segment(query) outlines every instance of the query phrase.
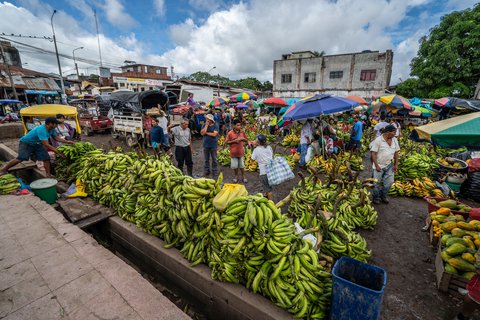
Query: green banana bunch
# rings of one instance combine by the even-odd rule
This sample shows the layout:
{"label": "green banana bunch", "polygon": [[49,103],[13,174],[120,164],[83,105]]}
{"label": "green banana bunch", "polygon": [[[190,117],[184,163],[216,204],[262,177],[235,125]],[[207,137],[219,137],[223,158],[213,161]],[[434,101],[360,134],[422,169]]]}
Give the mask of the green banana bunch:
{"label": "green banana bunch", "polygon": [[435,159],[436,158],[429,155],[422,154],[414,152],[405,157],[400,158],[399,170],[396,178],[401,181],[408,180],[412,180],[416,178],[424,177],[428,177],[432,175],[433,169],[439,166]]}
{"label": "green banana bunch", "polygon": [[219,151],[217,156],[218,162],[224,166],[230,166],[231,159],[230,156],[230,152],[229,148],[226,148]]}
{"label": "green banana bunch", "polygon": [[19,182],[16,177],[11,174],[6,174],[2,176],[0,176],[0,194],[9,194],[14,191],[20,188],[22,186]]}

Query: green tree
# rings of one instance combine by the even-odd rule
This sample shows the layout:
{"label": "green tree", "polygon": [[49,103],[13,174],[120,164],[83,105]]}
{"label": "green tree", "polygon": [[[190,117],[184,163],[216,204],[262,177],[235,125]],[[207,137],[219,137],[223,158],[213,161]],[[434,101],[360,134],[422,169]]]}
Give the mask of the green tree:
{"label": "green tree", "polygon": [[404,81],[396,85],[396,93],[402,96],[410,98],[417,97],[422,97],[426,96],[426,94],[424,90],[422,90],[420,80],[417,78],[409,78]]}
{"label": "green tree", "polygon": [[213,75],[207,72],[199,71],[196,72],[180,79],[183,80],[187,80],[201,82],[218,84],[222,86],[226,86],[242,88],[255,91],[263,91],[272,90],[273,86],[270,81],[266,81],[263,83],[256,78],[252,77],[248,77],[243,79],[234,80],[230,80],[229,78],[218,75]]}
{"label": "green tree", "polygon": [[468,97],[473,90],[480,76],[480,4],[476,4],[473,8],[462,11],[450,13],[442,17],[440,24],[431,29],[429,35],[425,36],[420,39],[420,47],[416,56],[411,63],[411,75],[419,77],[419,82],[418,87],[429,97],[433,97],[433,94],[448,93],[447,96],[454,95],[448,92],[448,88],[455,90],[454,85],[462,87],[466,86],[469,90],[461,90],[460,97]]}

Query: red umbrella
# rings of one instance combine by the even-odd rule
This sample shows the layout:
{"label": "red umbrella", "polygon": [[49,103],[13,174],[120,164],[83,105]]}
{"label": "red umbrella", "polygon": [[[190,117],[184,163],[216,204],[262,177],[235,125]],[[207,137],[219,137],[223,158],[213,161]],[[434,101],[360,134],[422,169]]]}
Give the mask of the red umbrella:
{"label": "red umbrella", "polygon": [[263,104],[274,106],[288,106],[289,104],[284,100],[280,98],[270,97],[272,98],[265,99],[263,102]]}
{"label": "red umbrella", "polygon": [[361,104],[362,105],[368,105],[368,102],[366,100],[359,96],[345,96],[345,98],[355,101]]}
{"label": "red umbrella", "polygon": [[450,99],[449,97],[445,97],[443,98],[437,99],[434,101],[434,105],[435,104],[442,107],[449,107],[450,105]]}

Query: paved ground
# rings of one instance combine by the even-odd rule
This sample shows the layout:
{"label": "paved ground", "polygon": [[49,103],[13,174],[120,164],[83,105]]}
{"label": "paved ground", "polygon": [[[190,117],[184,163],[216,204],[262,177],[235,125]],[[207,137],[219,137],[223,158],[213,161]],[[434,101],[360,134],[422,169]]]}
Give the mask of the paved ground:
{"label": "paved ground", "polygon": [[8,320],[19,319],[43,319],[47,320],[62,319],[77,319],[81,320],[100,319],[189,319],[186,315],[156,289],[136,271],[115,255],[100,245],[88,234],[65,220],[61,214],[35,196],[0,196],[0,319]]}

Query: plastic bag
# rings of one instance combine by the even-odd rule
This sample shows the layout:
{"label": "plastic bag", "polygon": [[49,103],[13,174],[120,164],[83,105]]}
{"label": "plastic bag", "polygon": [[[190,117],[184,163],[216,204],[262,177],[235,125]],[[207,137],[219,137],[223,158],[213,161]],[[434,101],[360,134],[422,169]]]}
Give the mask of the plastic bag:
{"label": "plastic bag", "polygon": [[307,149],[307,152],[305,158],[305,163],[307,163],[312,159],[314,155],[313,146],[311,145],[309,145]]}
{"label": "plastic bag", "polygon": [[[87,195],[87,193],[85,193],[85,188],[83,184],[77,178],[75,185],[75,192],[69,195],[67,195],[67,198],[84,197],[88,196]],[[69,189],[70,191],[70,188]],[[68,190],[67,191],[68,193]]]}
{"label": "plastic bag", "polygon": [[266,168],[266,172],[269,184],[269,185],[273,186],[278,185],[286,181],[293,179],[295,176],[290,167],[288,163],[284,157],[276,157],[268,163]]}
{"label": "plastic bag", "polygon": [[248,192],[244,185],[236,184],[224,184],[224,185],[220,192],[214,197],[213,202],[213,206],[218,210],[222,212],[227,208],[229,203],[234,199],[238,197],[247,196]]}
{"label": "plastic bag", "polygon": [[[315,247],[317,240],[317,239],[314,235],[310,234],[306,234],[308,235],[303,236],[303,240],[304,239],[311,242],[312,243],[312,247]],[[305,230],[299,225],[299,224],[295,222],[294,225],[296,229],[297,234],[299,234]]]}

